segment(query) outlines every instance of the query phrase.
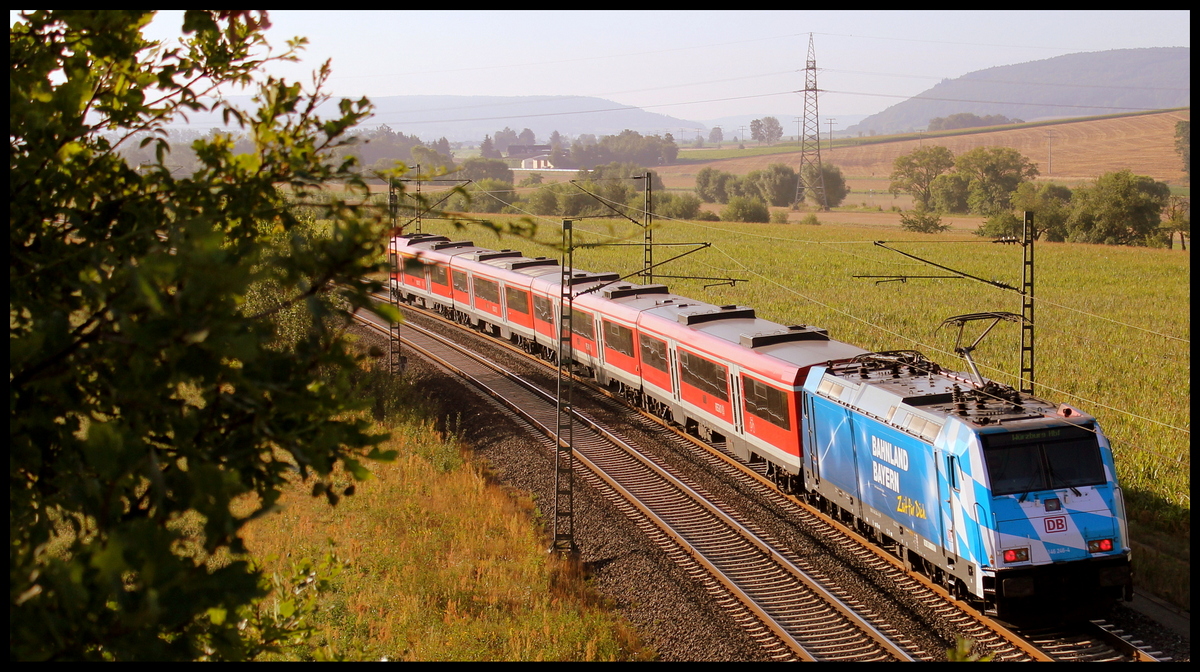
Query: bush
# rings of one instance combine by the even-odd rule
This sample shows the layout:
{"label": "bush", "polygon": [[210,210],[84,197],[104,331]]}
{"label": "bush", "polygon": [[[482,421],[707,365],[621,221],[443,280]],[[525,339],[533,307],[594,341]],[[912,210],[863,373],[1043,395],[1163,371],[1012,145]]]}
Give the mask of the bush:
{"label": "bush", "polygon": [[1019,238],[1023,236],[1024,221],[1011,212],[1002,212],[990,216],[974,233],[979,236],[986,237],[1015,237]]}
{"label": "bush", "polygon": [[[657,194],[653,194],[653,210],[655,215],[673,219],[694,219],[700,211],[701,202],[699,198],[693,194]],[[630,199],[626,204],[630,207],[639,211],[644,208],[644,199],[639,195]]]}
{"label": "bush", "polygon": [[800,223],[803,225],[820,226],[822,223],[817,217],[815,213],[810,213],[802,219]]}
{"label": "bush", "polygon": [[784,224],[788,223],[788,214],[786,210],[778,210],[770,213],[770,222],[774,224]]}
{"label": "bush", "polygon": [[724,221],[753,222],[767,223],[770,218],[768,206],[762,199],[740,196],[730,198],[728,205],[721,212],[720,219]]}
{"label": "bush", "polygon": [[933,212],[921,210],[912,210],[900,213],[901,225],[902,230],[924,233],[940,233],[948,230],[950,226],[942,223],[939,215]]}
{"label": "bush", "polygon": [[466,189],[465,193],[456,194],[447,201],[447,209],[454,211],[485,213],[499,213],[516,200],[516,195],[512,183],[486,178],[477,181]]}

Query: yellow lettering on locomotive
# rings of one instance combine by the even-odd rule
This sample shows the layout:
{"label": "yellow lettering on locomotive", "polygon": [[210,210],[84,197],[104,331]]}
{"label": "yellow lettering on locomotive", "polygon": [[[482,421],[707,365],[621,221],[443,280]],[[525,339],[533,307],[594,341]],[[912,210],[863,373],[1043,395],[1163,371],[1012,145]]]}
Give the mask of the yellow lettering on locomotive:
{"label": "yellow lettering on locomotive", "polygon": [[926,511],[921,503],[901,495],[897,495],[897,505],[896,512],[903,513],[918,518],[927,519]]}

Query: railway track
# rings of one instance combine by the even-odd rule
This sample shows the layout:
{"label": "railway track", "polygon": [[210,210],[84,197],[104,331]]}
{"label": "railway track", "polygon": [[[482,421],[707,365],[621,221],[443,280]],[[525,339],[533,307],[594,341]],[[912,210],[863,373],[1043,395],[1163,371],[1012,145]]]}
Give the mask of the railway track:
{"label": "railway track", "polygon": [[1159,652],[1145,650],[1140,641],[1127,639],[1121,632],[1102,619],[1087,622],[1055,627],[1019,630],[1021,635],[1056,661],[1065,662],[1166,662]]}
{"label": "railway track", "polygon": [[[703,570],[705,586],[773,657],[780,660],[835,661],[907,661],[916,659],[903,645],[891,640],[814,578],[804,572],[681,479],[640,456],[633,446],[581,414],[577,414],[574,435],[575,459],[625,507],[655,529],[660,540],[667,543],[672,554],[685,557]],[[409,324],[401,326],[401,336],[411,348],[465,378],[549,436],[553,436],[557,412],[555,398],[487,360],[420,327]],[[386,332],[387,327],[371,322],[374,327]]]}
{"label": "railway track", "polygon": [[[893,660],[934,659],[891,631],[865,605],[857,604],[834,585],[824,585],[818,572],[803,568],[804,562],[749,525],[734,521],[662,464],[653,464],[631,446],[612,449],[624,442],[582,417],[579,422],[593,435],[576,433],[576,452],[595,485],[652,535],[714,595],[729,605],[737,620],[778,659],[825,660]],[[854,558],[855,565],[881,575],[944,622],[944,637],[963,636],[975,642],[975,650],[1003,661],[1108,660],[1148,662],[1159,659],[1101,625],[1090,624],[1054,630],[1018,632],[992,620],[902,566],[900,562],[809,505],[774,488],[764,474],[696,438],[681,436],[703,450],[702,457],[733,478],[753,478],[767,486],[768,495],[797,508],[798,524],[814,530],[843,557]],[[490,365],[483,366],[469,350],[450,345],[429,331],[406,325],[412,334],[409,346],[433,352],[446,347],[484,367],[476,383],[488,389],[506,377]],[[519,390],[495,391],[509,408],[526,404],[525,396],[538,397],[549,416],[528,420],[553,436],[555,400],[523,381]],[[484,339],[490,346],[508,347],[491,339]],[[373,326],[386,333],[388,327],[377,324]],[[514,354],[525,357],[518,349],[509,348]],[[423,312],[421,317],[442,321]]]}

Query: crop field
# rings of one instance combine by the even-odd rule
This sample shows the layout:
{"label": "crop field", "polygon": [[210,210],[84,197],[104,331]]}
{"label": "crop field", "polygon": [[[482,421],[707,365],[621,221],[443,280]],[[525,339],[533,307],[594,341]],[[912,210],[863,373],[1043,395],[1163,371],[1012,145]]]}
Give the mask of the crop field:
{"label": "crop field", "polygon": [[[1068,403],[1096,416],[1111,441],[1133,521],[1149,534],[1188,541],[1190,529],[1190,253],[1174,250],[1040,242],[1036,247],[1036,394],[1051,401]],[[760,316],[785,324],[804,323],[826,327],[832,337],[872,350],[916,349],[948,368],[965,372],[967,365],[953,352],[957,329],[938,325],[951,315],[1000,310],[1021,313],[1020,295],[968,279],[918,279],[884,282],[858,275],[948,275],[944,272],[873,244],[886,239],[890,246],[982,278],[1020,286],[1022,257],[1020,246],[998,245],[960,232],[926,236],[880,226],[829,225],[817,226],[666,221],[656,224],[655,243],[712,243],[710,247],[661,267],[656,274],[738,279],[736,284],[658,277],[675,292],[714,303],[755,306]],[[560,227],[557,221],[537,221],[536,243],[469,226],[459,230],[443,220],[425,220],[423,231],[471,239],[477,244],[559,257]],[[980,345],[975,356],[984,375],[1015,386],[1019,367],[1020,332],[1016,324],[1002,322]],[[640,246],[599,246],[575,250],[576,267],[636,274],[643,258]],[[576,243],[641,243],[641,229],[616,220],[586,220],[576,223]],[[656,249],[655,261],[661,261],[692,248],[684,246]]]}
{"label": "crop field", "polygon": [[[1173,147],[1176,121],[1190,120],[1190,110],[1149,114],[1059,123],[977,133],[946,135],[844,147],[839,145],[831,151],[823,148],[822,159],[840,167],[855,191],[886,191],[894,159],[927,144],[944,145],[957,155],[980,146],[1002,146],[1016,149],[1038,165],[1041,179],[1070,183],[1092,179],[1103,173],[1125,169],[1174,185],[1184,181],[1181,162]],[[668,188],[692,188],[697,171],[709,167],[740,175],[778,162],[794,167],[799,166],[799,152],[766,153],[662,167],[657,170]],[[715,155],[713,151],[680,151],[679,159]]]}

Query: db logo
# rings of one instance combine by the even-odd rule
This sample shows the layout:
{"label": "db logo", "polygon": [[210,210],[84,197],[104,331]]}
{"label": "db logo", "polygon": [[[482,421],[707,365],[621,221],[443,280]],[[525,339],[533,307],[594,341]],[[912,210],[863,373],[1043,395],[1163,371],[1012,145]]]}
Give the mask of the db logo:
{"label": "db logo", "polygon": [[1044,519],[1044,527],[1046,533],[1054,533],[1067,531],[1067,517],[1063,516],[1057,516],[1055,517],[1048,517]]}

